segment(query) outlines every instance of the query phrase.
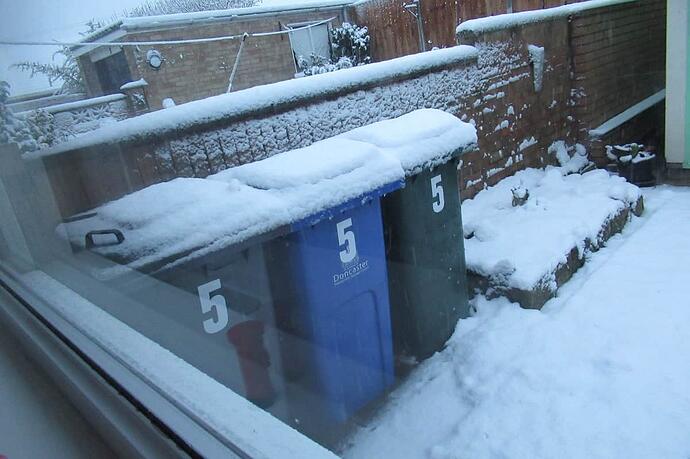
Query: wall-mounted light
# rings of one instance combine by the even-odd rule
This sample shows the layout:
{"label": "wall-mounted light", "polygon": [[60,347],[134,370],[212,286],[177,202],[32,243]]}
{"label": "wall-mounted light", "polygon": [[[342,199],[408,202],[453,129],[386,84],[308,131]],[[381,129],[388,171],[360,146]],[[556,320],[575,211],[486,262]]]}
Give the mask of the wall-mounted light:
{"label": "wall-mounted light", "polygon": [[147,51],[146,59],[148,63],[151,67],[155,69],[159,69],[161,67],[162,63],[162,57],[159,51],[152,49]]}

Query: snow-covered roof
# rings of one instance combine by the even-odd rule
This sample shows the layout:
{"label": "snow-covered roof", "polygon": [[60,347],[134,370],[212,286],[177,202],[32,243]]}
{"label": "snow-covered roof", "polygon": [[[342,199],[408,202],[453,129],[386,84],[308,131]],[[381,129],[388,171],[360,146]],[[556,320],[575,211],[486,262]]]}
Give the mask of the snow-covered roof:
{"label": "snow-covered roof", "polygon": [[95,216],[61,225],[60,231],[75,244],[84,246],[84,235],[91,230],[120,229],[125,235],[125,243],[98,249],[104,254],[128,261],[127,268],[140,269],[159,265],[163,260],[174,265],[311,218],[373,192],[380,193],[400,186],[407,173],[445,161],[454,152],[474,144],[477,139],[474,127],[445,112],[433,109],[422,109],[392,120],[384,121],[315,143],[308,147],[282,153],[260,161],[229,169],[203,179],[195,178],[181,178],[153,185],[95,209]]}
{"label": "snow-covered roof", "polygon": [[[298,12],[306,10],[327,10],[341,8],[352,4],[356,0],[318,0],[312,1],[304,0],[289,4],[269,4],[242,8],[238,8],[149,16],[129,17],[118,20],[100,28],[79,40],[85,47],[88,43],[103,39],[110,41],[121,37],[124,33],[146,29],[153,29],[164,28],[215,21],[226,21],[249,16]],[[72,50],[79,50],[83,46],[72,46]],[[122,32],[109,37],[113,32]]]}
{"label": "snow-covered roof", "polygon": [[225,20],[252,15],[272,14],[286,12],[293,12],[301,10],[326,9],[340,8],[351,4],[355,0],[321,0],[317,1],[300,1],[289,4],[268,4],[250,7],[172,14],[154,16],[134,17],[122,19],[122,27],[129,31],[141,29],[176,26],[218,20]]}
{"label": "snow-covered roof", "polygon": [[477,34],[491,32],[508,28],[522,26],[533,23],[547,21],[569,16],[587,10],[640,1],[638,0],[588,0],[582,2],[551,8],[492,16],[469,20],[459,24],[456,29],[456,34]]}
{"label": "snow-covered roof", "polygon": [[178,133],[201,125],[236,119],[283,104],[319,97],[325,97],[365,85],[374,85],[394,78],[465,61],[476,60],[478,51],[475,47],[461,45],[412,55],[334,72],[258,86],[226,94],[210,97],[113,123],[48,149],[25,154],[25,158],[36,158],[104,144],[142,140],[174,132]]}
{"label": "snow-covered roof", "polygon": [[[117,20],[113,22],[104,26],[81,38],[79,41],[85,44],[96,41],[105,37],[113,32],[118,31],[122,24],[122,20]],[[74,50],[81,47],[79,46],[71,46],[70,49]]]}

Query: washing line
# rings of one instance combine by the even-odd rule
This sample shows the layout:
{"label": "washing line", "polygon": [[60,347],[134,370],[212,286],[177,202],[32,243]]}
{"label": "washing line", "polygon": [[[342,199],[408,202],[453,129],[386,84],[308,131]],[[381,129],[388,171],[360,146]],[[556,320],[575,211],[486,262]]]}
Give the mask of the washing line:
{"label": "washing line", "polygon": [[139,46],[162,45],[190,44],[239,39],[246,37],[262,37],[285,34],[318,26],[335,20],[337,16],[330,18],[311,24],[286,30],[282,30],[270,32],[265,32],[245,33],[234,35],[194,39],[176,40],[145,41],[125,42],[71,42],[49,41],[16,41],[0,40],[0,45],[13,46]]}

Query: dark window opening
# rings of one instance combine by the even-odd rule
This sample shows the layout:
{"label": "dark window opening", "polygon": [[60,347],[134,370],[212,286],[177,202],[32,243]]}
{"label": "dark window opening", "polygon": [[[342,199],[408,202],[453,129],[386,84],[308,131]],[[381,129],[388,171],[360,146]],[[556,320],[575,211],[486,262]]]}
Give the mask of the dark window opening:
{"label": "dark window opening", "polygon": [[111,94],[120,92],[120,87],[124,84],[132,80],[130,70],[123,51],[121,51],[94,63],[103,95]]}

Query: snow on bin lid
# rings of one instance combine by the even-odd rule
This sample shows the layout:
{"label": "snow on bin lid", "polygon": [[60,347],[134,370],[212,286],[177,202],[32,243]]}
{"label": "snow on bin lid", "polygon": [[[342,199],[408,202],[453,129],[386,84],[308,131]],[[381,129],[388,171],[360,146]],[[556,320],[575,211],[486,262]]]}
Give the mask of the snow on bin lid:
{"label": "snow on bin lid", "polygon": [[156,184],[94,209],[90,218],[64,223],[58,228],[58,232],[67,237],[75,246],[85,246],[85,234],[93,230],[116,229],[123,232],[125,239],[123,244],[97,247],[95,251],[126,263],[131,268],[138,269],[176,258],[200,255],[201,250],[207,253],[247,239],[256,234],[271,231],[290,219],[289,211],[282,198],[271,193],[246,186],[236,181],[224,182],[195,178],[178,178],[171,181]]}
{"label": "snow on bin lid", "polygon": [[235,178],[252,187],[263,189],[282,189],[307,185],[313,185],[322,181],[353,173],[357,169],[381,166],[396,169],[396,165],[390,161],[386,164],[376,157],[380,154],[374,146],[357,141],[340,138],[330,138],[315,143],[307,147],[294,150],[273,156],[263,160],[247,164],[222,172],[210,178],[221,179]]}
{"label": "snow on bin lid", "polygon": [[401,164],[407,175],[415,174],[421,169],[435,166],[446,162],[450,156],[459,149],[473,144],[477,142],[476,130],[474,126],[461,120],[449,113],[435,109],[420,109],[390,120],[386,120],[358,128],[340,135],[339,137],[369,143],[394,156]]}

